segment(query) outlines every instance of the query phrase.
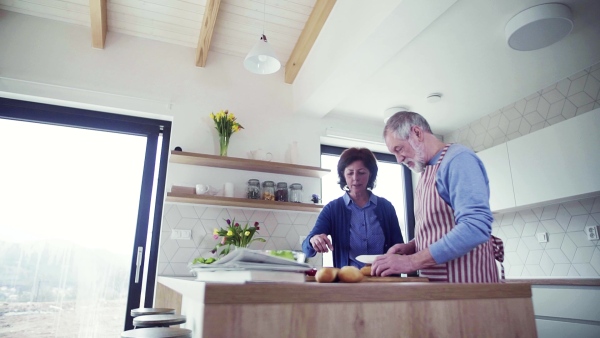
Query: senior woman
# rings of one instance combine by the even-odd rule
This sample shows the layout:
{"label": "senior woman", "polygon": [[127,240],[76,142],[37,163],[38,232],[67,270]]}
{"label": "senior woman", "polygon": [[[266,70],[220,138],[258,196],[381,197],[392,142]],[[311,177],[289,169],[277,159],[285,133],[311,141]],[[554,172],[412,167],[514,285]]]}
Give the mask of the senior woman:
{"label": "senior woman", "polygon": [[[312,257],[319,253],[324,253],[332,251],[334,266],[338,268],[349,265],[360,268],[365,264],[357,261],[356,257],[362,255],[385,254],[390,247],[403,241],[397,216],[393,206],[387,199],[374,195],[371,191],[374,187],[378,171],[377,161],[374,155],[368,148],[348,148],[341,154],[337,167],[340,188],[345,191],[344,195],[328,203],[320,213],[314,227],[302,244],[303,251],[308,257]],[[331,234],[331,242],[327,236]]]}

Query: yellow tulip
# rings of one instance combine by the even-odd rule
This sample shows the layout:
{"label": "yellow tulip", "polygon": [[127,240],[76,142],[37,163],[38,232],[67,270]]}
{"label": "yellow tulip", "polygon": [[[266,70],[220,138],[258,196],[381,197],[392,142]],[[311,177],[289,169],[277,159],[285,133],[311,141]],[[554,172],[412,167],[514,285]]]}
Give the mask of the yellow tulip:
{"label": "yellow tulip", "polygon": [[232,236],[233,234],[233,233],[230,229],[227,233],[227,236]]}
{"label": "yellow tulip", "polygon": [[245,236],[249,236],[250,235],[250,231],[246,231],[244,234]]}
{"label": "yellow tulip", "polygon": [[218,235],[218,229],[216,228],[214,228],[213,233],[213,235]]}

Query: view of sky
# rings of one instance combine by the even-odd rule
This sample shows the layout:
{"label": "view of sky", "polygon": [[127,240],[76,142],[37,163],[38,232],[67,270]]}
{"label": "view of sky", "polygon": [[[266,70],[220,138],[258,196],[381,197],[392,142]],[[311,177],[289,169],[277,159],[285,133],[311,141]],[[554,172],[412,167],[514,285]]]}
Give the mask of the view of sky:
{"label": "view of sky", "polygon": [[3,163],[0,178],[0,204],[3,210],[0,219],[0,237],[5,241],[30,241],[48,239],[61,239],[91,248],[103,248],[116,253],[130,253],[136,224],[146,141],[146,137],[67,127],[0,119],[0,155]]}

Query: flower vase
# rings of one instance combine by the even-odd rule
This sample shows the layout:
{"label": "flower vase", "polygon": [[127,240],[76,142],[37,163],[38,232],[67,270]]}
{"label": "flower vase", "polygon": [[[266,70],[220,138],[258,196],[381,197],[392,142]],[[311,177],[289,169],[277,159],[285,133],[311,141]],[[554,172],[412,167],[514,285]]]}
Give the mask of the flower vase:
{"label": "flower vase", "polygon": [[229,137],[224,135],[220,135],[220,156],[227,156],[228,147],[230,138]]}

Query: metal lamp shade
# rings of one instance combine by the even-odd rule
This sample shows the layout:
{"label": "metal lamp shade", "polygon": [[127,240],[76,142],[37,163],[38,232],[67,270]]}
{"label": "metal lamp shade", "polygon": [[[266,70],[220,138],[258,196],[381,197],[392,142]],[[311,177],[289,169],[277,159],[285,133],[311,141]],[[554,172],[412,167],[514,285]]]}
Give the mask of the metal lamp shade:
{"label": "metal lamp shade", "polygon": [[271,74],[276,72],[281,68],[281,64],[277,58],[273,49],[268,43],[264,34],[260,39],[253,47],[244,60],[244,67],[249,71],[256,74]]}

